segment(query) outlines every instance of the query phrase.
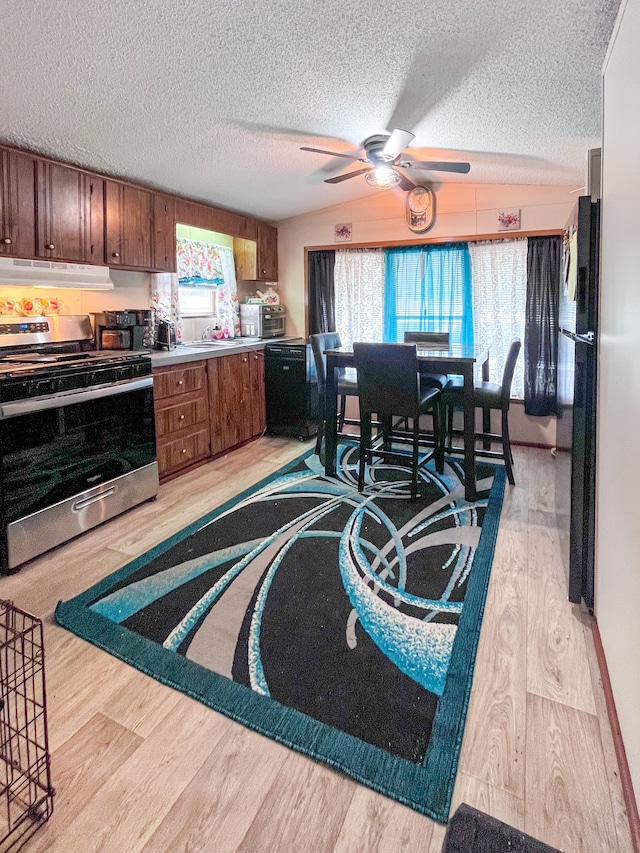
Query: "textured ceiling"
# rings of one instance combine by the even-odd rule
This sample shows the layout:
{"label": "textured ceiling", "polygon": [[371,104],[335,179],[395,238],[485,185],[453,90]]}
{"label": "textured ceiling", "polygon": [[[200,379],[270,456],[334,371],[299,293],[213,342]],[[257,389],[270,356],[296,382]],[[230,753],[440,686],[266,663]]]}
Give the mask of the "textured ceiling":
{"label": "textured ceiling", "polygon": [[409,150],[416,159],[463,159],[472,163],[469,176],[422,172],[417,175],[422,183],[449,181],[583,185],[586,150],[600,142],[600,69],[620,0],[433,0],[429,2],[345,0],[137,0],[17,0],[3,7],[0,61],[0,139],[57,158],[275,221],[373,193],[361,176],[330,186],[322,180],[350,166],[347,160],[299,151],[301,145],[353,152],[371,134],[400,127],[417,134]]}

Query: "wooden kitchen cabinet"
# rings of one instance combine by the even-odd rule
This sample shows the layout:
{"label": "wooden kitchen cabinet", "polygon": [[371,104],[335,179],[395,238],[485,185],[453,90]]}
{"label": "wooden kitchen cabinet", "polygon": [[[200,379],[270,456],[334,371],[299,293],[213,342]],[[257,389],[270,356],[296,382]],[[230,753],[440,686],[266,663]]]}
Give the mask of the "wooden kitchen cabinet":
{"label": "wooden kitchen cabinet", "polygon": [[14,151],[4,149],[0,151],[0,254],[28,258],[35,256],[35,159],[29,155]]}
{"label": "wooden kitchen cabinet", "polygon": [[165,478],[210,455],[209,413],[208,396],[207,365],[204,360],[171,367],[156,368],[153,372],[154,380],[154,396],[157,454],[160,479]]}
{"label": "wooden kitchen cabinet", "polygon": [[278,282],[277,233],[277,229],[265,223],[259,222],[257,228],[257,241],[238,238],[234,238],[233,247],[236,274],[237,280],[255,281]]}
{"label": "wooden kitchen cabinet", "polygon": [[46,160],[36,159],[36,238],[35,257],[93,264],[104,264],[104,180],[90,173]]}
{"label": "wooden kitchen cabinet", "polygon": [[155,192],[154,197],[154,230],[153,263],[154,268],[160,271],[176,272],[175,204],[175,198]]}
{"label": "wooden kitchen cabinet", "polygon": [[265,429],[264,356],[262,352],[251,351],[247,352],[210,359],[208,363],[209,379],[209,399],[211,446],[212,453],[216,454],[242,443],[262,433]]}
{"label": "wooden kitchen cabinet", "polygon": [[147,270],[153,269],[154,224],[154,193],[143,189],[113,181],[107,180],[105,184],[105,232],[106,236],[105,249],[105,262],[110,267],[136,268]]}
{"label": "wooden kitchen cabinet", "polygon": [[274,282],[278,282],[278,258],[277,235],[277,228],[269,225],[267,223],[259,222],[257,236],[257,270],[256,279],[260,281]]}

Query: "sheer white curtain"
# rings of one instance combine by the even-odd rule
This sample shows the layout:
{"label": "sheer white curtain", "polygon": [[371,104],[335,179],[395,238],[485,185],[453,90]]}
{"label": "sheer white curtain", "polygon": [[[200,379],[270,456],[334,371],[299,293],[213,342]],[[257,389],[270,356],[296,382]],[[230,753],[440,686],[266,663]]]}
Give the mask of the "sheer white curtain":
{"label": "sheer white curtain", "polygon": [[523,345],[514,375],[512,386],[512,396],[523,400],[524,394],[523,361],[527,273],[527,238],[513,240],[469,243],[472,266],[472,280],[474,335],[476,343],[490,347],[490,381],[500,383],[509,345],[514,336],[520,338]]}
{"label": "sheer white curtain", "polygon": [[336,250],[334,272],[335,312],[336,330],[339,334],[343,346],[351,346],[354,341],[382,341],[383,330],[385,258],[385,252],[381,249]]}

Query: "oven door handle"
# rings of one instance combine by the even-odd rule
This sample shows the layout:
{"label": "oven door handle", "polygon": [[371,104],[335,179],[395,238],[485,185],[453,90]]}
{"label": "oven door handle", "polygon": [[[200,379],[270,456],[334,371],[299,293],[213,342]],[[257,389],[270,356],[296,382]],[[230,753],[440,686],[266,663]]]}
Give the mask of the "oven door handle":
{"label": "oven door handle", "polygon": [[45,395],[41,397],[13,402],[0,405],[0,419],[6,419],[47,410],[54,409],[113,396],[151,387],[153,383],[153,376],[147,376],[142,378],[122,381],[80,390],[64,392],[53,395]]}

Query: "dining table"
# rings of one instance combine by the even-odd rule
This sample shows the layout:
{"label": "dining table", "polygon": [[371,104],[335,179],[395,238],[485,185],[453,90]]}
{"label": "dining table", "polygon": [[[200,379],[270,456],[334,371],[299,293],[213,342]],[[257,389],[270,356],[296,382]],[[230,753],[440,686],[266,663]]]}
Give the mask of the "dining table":
{"label": "dining table", "polygon": [[[489,347],[483,344],[451,344],[446,349],[427,349],[425,345],[417,344],[417,355],[420,372],[461,376],[463,380],[463,461],[465,500],[476,501],[475,404],[474,393],[474,375],[476,366],[480,367],[483,381],[489,381]],[[344,346],[326,351],[326,365],[327,373],[325,393],[325,476],[336,476],[338,434],[337,417],[338,408],[337,371],[342,368],[355,367],[353,348]],[[484,416],[486,428],[487,411]],[[408,344],[397,344],[404,347]]]}

